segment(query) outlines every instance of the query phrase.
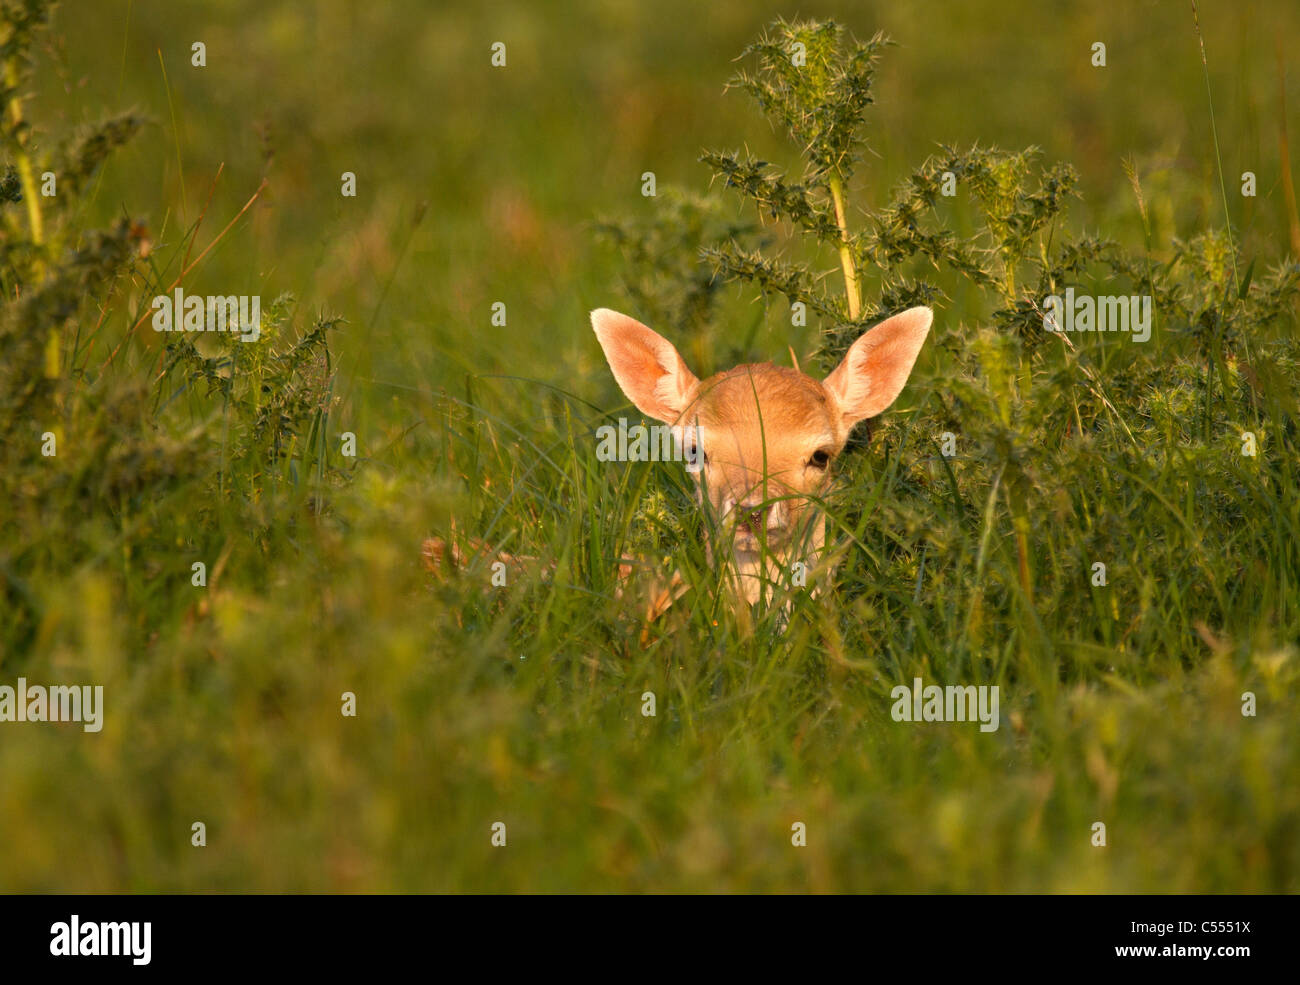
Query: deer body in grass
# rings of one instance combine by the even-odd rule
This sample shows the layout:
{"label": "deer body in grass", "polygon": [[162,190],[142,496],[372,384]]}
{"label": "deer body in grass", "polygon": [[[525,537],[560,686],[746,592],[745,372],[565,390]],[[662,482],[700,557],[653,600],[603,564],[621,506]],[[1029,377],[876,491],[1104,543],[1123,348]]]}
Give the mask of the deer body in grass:
{"label": "deer body in grass", "polygon": [[633,318],[605,308],[591,312],[593,328],[620,389],[642,413],[673,428],[697,482],[697,500],[709,518],[709,563],[723,568],[737,599],[752,604],[766,596],[766,586],[789,583],[796,562],[812,571],[826,543],[826,520],[817,502],[829,488],[831,466],[857,423],[880,414],[897,398],[908,378],[932,323],[931,309],[917,306],[879,323],[854,341],[840,364],[823,380],[768,363],[741,365],[700,381],[669,341]]}

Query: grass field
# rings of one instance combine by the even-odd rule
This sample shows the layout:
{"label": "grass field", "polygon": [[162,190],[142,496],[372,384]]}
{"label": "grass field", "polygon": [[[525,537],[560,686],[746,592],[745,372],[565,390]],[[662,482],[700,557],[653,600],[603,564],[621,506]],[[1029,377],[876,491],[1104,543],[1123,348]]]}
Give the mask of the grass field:
{"label": "grass field", "polygon": [[[68,723],[0,723],[0,891],[786,892],[1295,892],[1300,889],[1300,266],[1289,150],[1298,153],[1300,7],[1285,1],[1199,4],[1205,66],[1187,2],[1082,11],[1067,3],[821,3],[817,8],[687,3],[474,3],[64,2],[31,40],[30,73],[6,84],[31,130],[6,129],[0,340],[0,683],[103,685],[103,731]],[[826,362],[836,326],[816,317],[793,327],[786,299],[741,283],[709,283],[696,256],[653,224],[677,191],[712,204],[711,223],[758,221],[698,160],[705,149],[742,149],[787,168],[800,156],[728,82],[740,53],[777,15],[831,17],[861,39],[887,32],[852,196],[860,225],[940,146],[1028,148],[1078,171],[1068,210],[1026,242],[1026,265],[1072,236],[1113,238],[1158,287],[1152,339],[1036,334],[997,315],[1034,299],[1034,284],[1003,276],[992,287],[940,268],[934,329],[904,395],[840,462],[828,509],[845,549],[833,592],[738,626],[705,559],[687,478],[673,465],[598,462],[594,428],[637,413],[614,385],[586,314],[610,306],[650,321],[704,374],[743,360]],[[251,343],[154,333],[145,315],[179,278],[186,294],[261,296],[263,337]],[[923,682],[1000,687],[1001,727],[893,721],[891,689]],[[616,596],[615,560],[631,551],[690,574],[695,588],[639,641],[641,599]],[[491,583],[490,557],[436,577],[421,564],[421,541],[464,534],[554,564]],[[836,256],[771,223],[762,235],[838,290]],[[982,242],[977,204],[964,192],[936,206],[961,241]],[[22,162],[59,178],[34,237]],[[100,163],[92,125],[121,112],[137,113]],[[1115,269],[1081,261],[1075,284],[1111,294]],[[648,255],[610,239],[610,223],[647,237]],[[879,300],[892,272],[864,269],[865,296]]]}

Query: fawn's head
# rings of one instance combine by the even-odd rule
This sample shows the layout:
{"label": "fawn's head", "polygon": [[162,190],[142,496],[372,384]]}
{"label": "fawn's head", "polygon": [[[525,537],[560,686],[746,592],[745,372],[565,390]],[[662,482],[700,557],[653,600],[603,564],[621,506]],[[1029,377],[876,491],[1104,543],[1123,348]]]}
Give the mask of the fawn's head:
{"label": "fawn's head", "polygon": [[804,531],[809,498],[825,488],[831,460],[843,449],[853,425],[884,411],[902,391],[930,327],[932,310],[917,306],[883,321],[857,338],[838,367],[820,381],[794,369],[767,364],[744,364],[701,381],[694,376],[671,343],[635,319],[605,308],[591,312],[593,327],[620,389],[643,414],[674,427],[690,461],[699,462],[700,499],[734,537],[732,545],[736,552],[756,552],[764,539],[769,550],[778,550]]}

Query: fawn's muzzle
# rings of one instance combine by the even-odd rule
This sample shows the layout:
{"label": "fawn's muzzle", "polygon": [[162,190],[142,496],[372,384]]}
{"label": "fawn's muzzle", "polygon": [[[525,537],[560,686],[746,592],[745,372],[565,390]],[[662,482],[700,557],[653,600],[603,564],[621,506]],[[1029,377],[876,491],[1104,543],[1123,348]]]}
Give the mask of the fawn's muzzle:
{"label": "fawn's muzzle", "polygon": [[770,537],[781,534],[786,526],[786,511],[782,502],[769,502],[751,497],[740,503],[731,498],[725,499],[722,504],[722,518],[733,525],[737,539],[745,541],[756,540],[765,533]]}

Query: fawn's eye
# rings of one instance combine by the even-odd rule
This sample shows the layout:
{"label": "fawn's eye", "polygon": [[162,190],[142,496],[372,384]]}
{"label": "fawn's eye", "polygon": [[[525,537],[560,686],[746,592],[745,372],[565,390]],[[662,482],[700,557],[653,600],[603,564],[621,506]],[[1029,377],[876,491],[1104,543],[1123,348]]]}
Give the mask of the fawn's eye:
{"label": "fawn's eye", "polygon": [[809,466],[819,470],[825,470],[828,466],[830,459],[830,454],[823,450],[817,450],[812,456],[808,463]]}

